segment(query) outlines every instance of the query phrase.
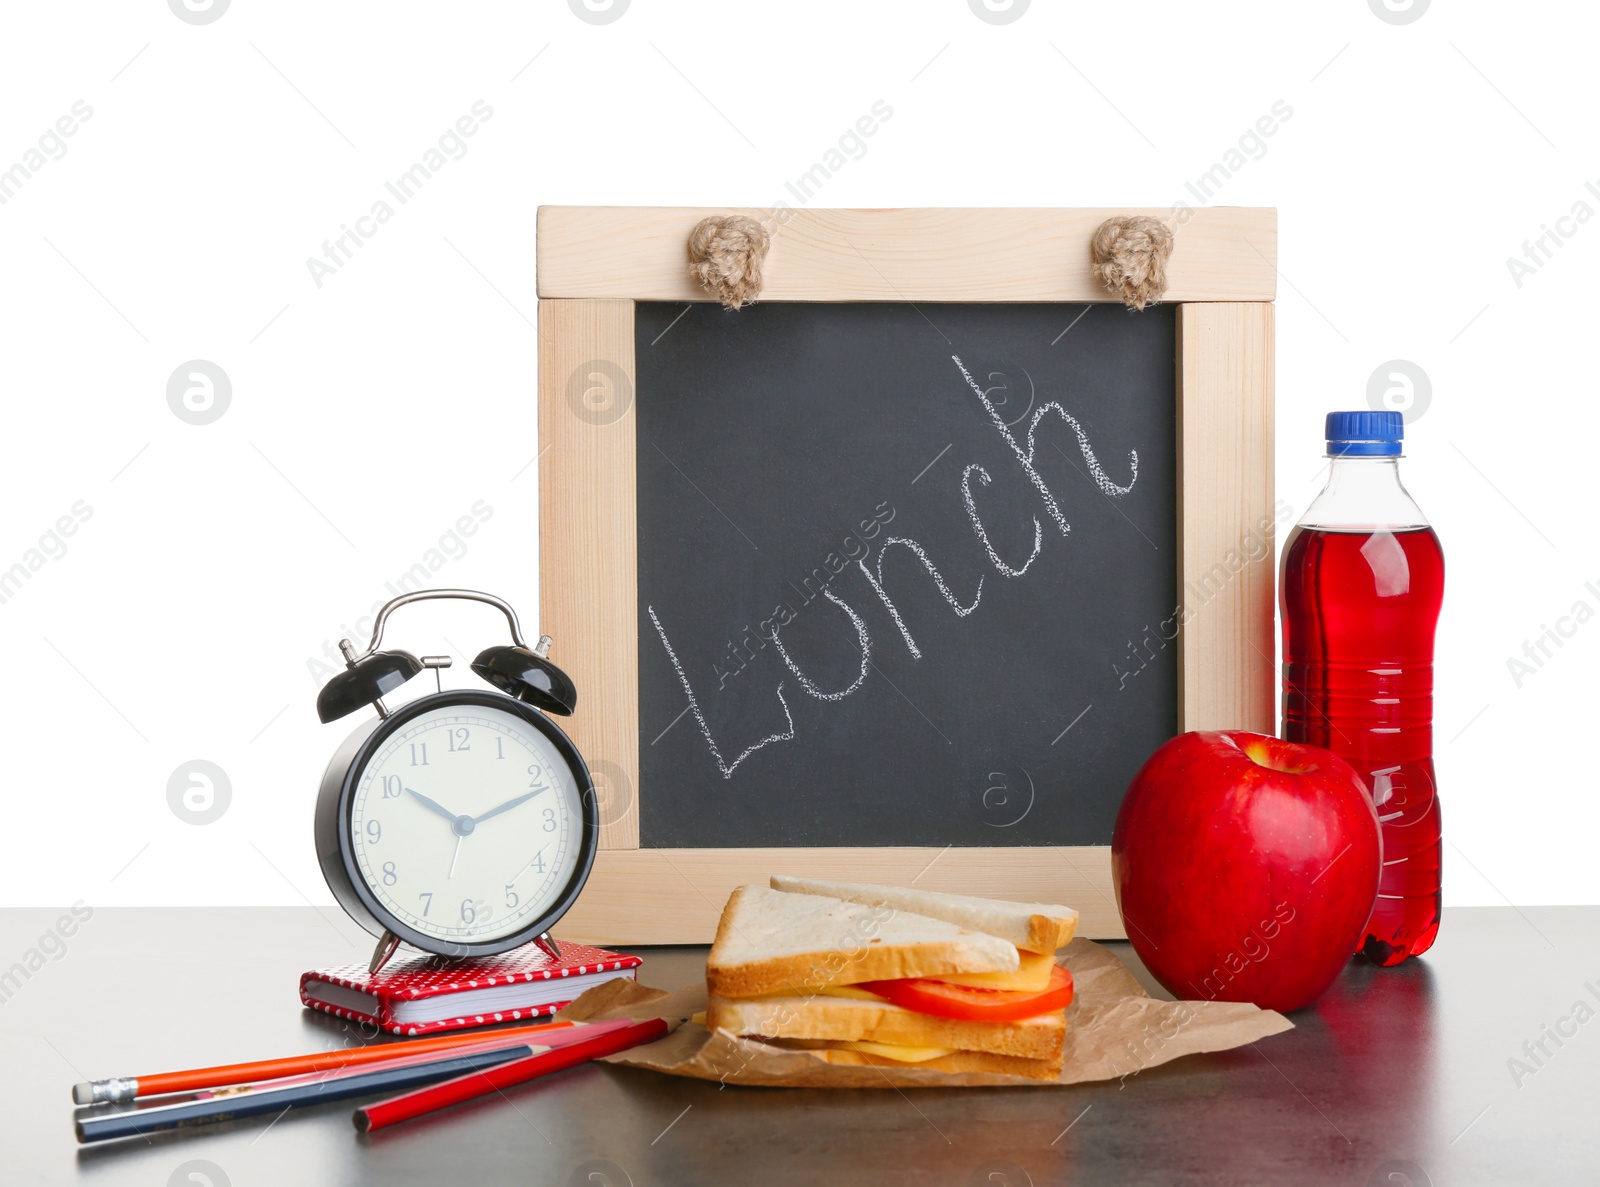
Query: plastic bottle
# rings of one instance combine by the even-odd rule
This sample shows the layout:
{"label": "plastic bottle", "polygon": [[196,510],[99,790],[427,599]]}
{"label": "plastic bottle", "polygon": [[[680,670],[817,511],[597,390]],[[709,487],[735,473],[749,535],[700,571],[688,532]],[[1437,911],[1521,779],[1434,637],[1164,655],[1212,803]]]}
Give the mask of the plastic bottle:
{"label": "plastic bottle", "polygon": [[1280,595],[1283,638],[1283,728],[1285,739],[1325,746],[1359,771],[1373,796],[1382,829],[1384,863],[1377,901],[1358,951],[1377,964],[1393,965],[1429,949],[1440,922],[1441,819],[1432,756],[1433,658],[1435,631],[1443,594],[1444,562],[1438,539],[1400,480],[1398,469],[1404,425],[1399,412],[1331,412],[1325,420],[1330,477],[1288,539],[1283,554]]}

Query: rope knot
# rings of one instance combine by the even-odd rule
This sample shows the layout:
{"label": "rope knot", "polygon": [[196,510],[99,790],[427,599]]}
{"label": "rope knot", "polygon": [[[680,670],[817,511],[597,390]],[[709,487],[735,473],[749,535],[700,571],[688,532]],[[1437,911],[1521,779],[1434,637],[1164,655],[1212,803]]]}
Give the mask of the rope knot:
{"label": "rope knot", "polygon": [[1107,218],[1098,228],[1092,240],[1093,275],[1110,291],[1118,296],[1128,308],[1142,310],[1148,304],[1159,300],[1166,290],[1166,266],[1173,244],[1173,232],[1161,221],[1145,216]]}
{"label": "rope knot", "polygon": [[691,275],[705,291],[716,297],[727,309],[738,310],[742,304],[755,300],[762,288],[762,266],[770,241],[768,233],[759,223],[747,216],[711,216],[702,220],[691,231],[688,242]]}

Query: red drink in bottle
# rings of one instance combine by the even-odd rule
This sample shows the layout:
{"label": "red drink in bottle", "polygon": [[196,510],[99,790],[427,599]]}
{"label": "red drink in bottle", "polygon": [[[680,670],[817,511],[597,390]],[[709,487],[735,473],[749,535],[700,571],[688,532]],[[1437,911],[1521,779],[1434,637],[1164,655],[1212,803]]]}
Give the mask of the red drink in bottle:
{"label": "red drink in bottle", "polygon": [[1331,477],[1289,538],[1284,550],[1280,588],[1283,641],[1283,737],[1325,747],[1349,762],[1367,782],[1381,823],[1384,862],[1378,897],[1359,951],[1377,964],[1393,965],[1429,949],[1440,921],[1441,820],[1432,756],[1433,649],[1445,569],[1438,539],[1399,480],[1398,467],[1404,419],[1396,412],[1331,413],[1326,420]]}

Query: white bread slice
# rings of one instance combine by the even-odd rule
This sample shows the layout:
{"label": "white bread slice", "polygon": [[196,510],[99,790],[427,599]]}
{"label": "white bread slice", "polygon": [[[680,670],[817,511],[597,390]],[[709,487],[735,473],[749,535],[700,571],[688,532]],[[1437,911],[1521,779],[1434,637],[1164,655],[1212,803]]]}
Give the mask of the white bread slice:
{"label": "white bread slice", "polygon": [[804,1048],[831,1064],[849,1066],[875,1066],[887,1068],[923,1068],[949,1073],[977,1072],[1016,1075],[1042,1081],[1054,1081],[1059,1078],[1063,1064],[1060,1055],[1053,1060],[1029,1059],[978,1051],[955,1051],[950,1054],[910,1064],[869,1053],[827,1046],[812,1047],[807,1044]]}
{"label": "white bread slice", "polygon": [[778,996],[734,1001],[714,994],[709,997],[705,1025],[737,1035],[806,1040],[864,1040],[908,1046],[943,1047],[1005,1055],[1032,1060],[1061,1061],[1066,1027],[1063,1010],[1016,1022],[987,1022],[941,1018],[919,1013],[884,1002],[827,997]]}
{"label": "white bread slice", "polygon": [[907,888],[839,882],[775,875],[769,880],[773,889],[786,892],[824,896],[867,905],[882,905],[936,919],[1008,940],[1016,947],[1032,952],[1052,953],[1069,942],[1074,935],[1079,912],[1065,906],[1037,903],[1021,903]]}
{"label": "white bread slice", "polygon": [[708,992],[726,997],[747,997],[800,986],[992,971],[1013,971],[1021,965],[1015,946],[1004,939],[967,930],[949,922],[817,895],[784,893],[756,885],[737,888],[724,909],[707,962]]}

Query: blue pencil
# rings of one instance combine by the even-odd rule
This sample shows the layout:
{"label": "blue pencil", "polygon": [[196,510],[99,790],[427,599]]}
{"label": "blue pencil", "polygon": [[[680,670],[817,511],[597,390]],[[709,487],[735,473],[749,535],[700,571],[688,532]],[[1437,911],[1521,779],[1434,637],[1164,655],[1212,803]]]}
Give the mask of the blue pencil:
{"label": "blue pencil", "polygon": [[430,1058],[419,1056],[401,1063],[352,1070],[344,1074],[297,1078],[274,1086],[274,1080],[238,1088],[202,1092],[176,1102],[155,1098],[150,1103],[113,1110],[103,1108],[80,1110],[73,1121],[79,1142],[88,1143],[283,1111],[287,1108],[343,1100],[356,1096],[422,1085],[481,1070],[528,1056],[545,1048],[525,1044],[474,1050],[464,1054],[456,1051]]}

